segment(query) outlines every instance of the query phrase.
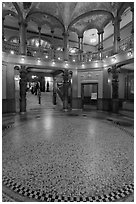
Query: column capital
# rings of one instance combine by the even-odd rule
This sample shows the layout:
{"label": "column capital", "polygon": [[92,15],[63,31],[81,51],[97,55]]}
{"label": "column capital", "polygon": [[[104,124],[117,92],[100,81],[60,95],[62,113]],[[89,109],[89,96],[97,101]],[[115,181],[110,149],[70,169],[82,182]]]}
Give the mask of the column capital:
{"label": "column capital", "polygon": [[62,35],[64,37],[69,37],[69,32],[63,32]]}
{"label": "column capital", "polygon": [[18,23],[19,27],[22,26],[26,28],[28,25],[28,23],[23,21],[19,21]]}
{"label": "column capital", "polygon": [[41,29],[41,26],[38,26],[38,30],[40,33]]}
{"label": "column capital", "polygon": [[121,17],[117,16],[113,19],[112,24],[115,26],[122,21]]}
{"label": "column capital", "polygon": [[78,34],[78,38],[80,39],[81,37],[83,40],[83,34]]}
{"label": "column capital", "polygon": [[104,33],[104,30],[98,30],[98,33],[97,34],[99,35]]}

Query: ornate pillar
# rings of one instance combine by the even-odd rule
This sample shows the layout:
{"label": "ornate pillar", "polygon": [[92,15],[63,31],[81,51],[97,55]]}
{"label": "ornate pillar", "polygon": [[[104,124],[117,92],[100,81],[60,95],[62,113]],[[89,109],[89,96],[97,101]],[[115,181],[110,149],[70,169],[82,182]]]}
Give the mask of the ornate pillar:
{"label": "ornate pillar", "polygon": [[113,24],[114,26],[114,54],[118,53],[119,49],[120,34],[120,22],[122,20],[118,17],[117,16],[114,20]]}
{"label": "ornate pillar", "polygon": [[83,35],[78,35],[78,42],[79,56],[79,61],[83,61]]}
{"label": "ornate pillar", "polygon": [[52,61],[55,57],[55,53],[54,44],[54,30],[51,30],[52,41],[52,45],[51,49],[52,47],[51,56]]}
{"label": "ornate pillar", "polygon": [[42,27],[38,26],[39,36],[39,40],[38,38],[39,42],[39,54],[41,50],[41,28]]}
{"label": "ornate pillar", "polygon": [[132,29],[131,32],[133,36],[134,34],[134,8],[131,8],[132,14]]}
{"label": "ornate pillar", "polygon": [[19,81],[20,87],[20,111],[21,113],[25,113],[26,111],[26,96],[27,82],[27,72],[25,68],[25,66],[21,66],[20,75],[20,83]]}
{"label": "ornate pillar", "polygon": [[68,111],[68,92],[69,78],[69,74],[68,70],[64,70],[63,77],[63,107],[64,111]]}
{"label": "ornate pillar", "polygon": [[98,51],[100,54],[100,33],[98,31]]}
{"label": "ornate pillar", "polygon": [[64,61],[68,61],[69,59],[68,45],[68,39],[69,35],[68,32],[64,32],[63,35],[64,39],[63,37],[64,41]]}
{"label": "ornate pillar", "polygon": [[21,55],[26,55],[27,50],[27,46],[26,31],[27,26],[26,22],[22,22],[24,21],[20,22],[19,23],[19,43],[20,43],[19,47],[19,51]]}
{"label": "ornate pillar", "polygon": [[117,113],[118,113],[119,107],[118,90],[119,89],[118,86],[119,88],[118,81],[119,83],[118,76],[119,70],[115,64],[114,67],[113,65],[111,70],[112,76],[112,112]]}
{"label": "ornate pillar", "polygon": [[98,32],[98,50],[100,58],[101,61],[102,58],[103,44],[103,35],[104,31],[102,30]]}
{"label": "ornate pillar", "polygon": [[132,28],[131,32],[132,36],[131,40],[130,44],[131,42],[131,47],[134,47],[134,8],[131,8],[132,14]]}
{"label": "ornate pillar", "polygon": [[5,35],[4,32],[4,23],[5,17],[2,17],[2,40],[4,41],[5,40],[5,36],[3,35]]}
{"label": "ornate pillar", "polygon": [[53,77],[53,105],[56,105],[56,85],[57,87],[56,82],[56,77]]}

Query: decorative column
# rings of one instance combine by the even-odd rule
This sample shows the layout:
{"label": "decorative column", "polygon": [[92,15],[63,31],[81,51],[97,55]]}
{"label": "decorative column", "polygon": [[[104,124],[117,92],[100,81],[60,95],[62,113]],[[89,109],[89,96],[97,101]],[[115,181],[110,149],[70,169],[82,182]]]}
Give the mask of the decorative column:
{"label": "decorative column", "polygon": [[51,49],[52,47],[51,55],[51,59],[54,60],[55,59],[55,55],[54,42],[54,30],[51,30],[52,42],[52,44]]}
{"label": "decorative column", "polygon": [[21,55],[26,55],[27,49],[27,45],[26,34],[26,30],[27,26],[26,22],[22,21],[23,22],[19,22],[19,43],[20,43],[19,47],[19,51]]}
{"label": "decorative column", "polygon": [[72,78],[73,72],[71,71],[69,71],[69,80],[68,91],[68,95],[69,99],[70,109],[72,109]]}
{"label": "decorative column", "polygon": [[[21,113],[25,113],[26,111],[26,97],[27,81],[27,72],[25,68],[25,66],[21,66],[20,75],[20,84],[19,82],[20,86],[20,111]],[[26,35],[26,29],[27,25],[26,22],[22,21],[20,22],[19,23],[19,44],[20,42],[19,49],[19,53],[22,55],[26,55],[27,53],[27,48],[26,44],[27,46]]]}
{"label": "decorative column", "polygon": [[3,35],[5,35],[4,32],[4,23],[5,17],[2,17],[2,40],[4,41],[5,40],[5,36]]}
{"label": "decorative column", "polygon": [[98,50],[100,58],[101,61],[102,58],[103,44],[103,35],[104,31],[102,30],[98,32]]}
{"label": "decorative column", "polygon": [[69,78],[69,74],[68,70],[64,70],[63,77],[63,107],[64,111],[68,111],[68,92]]}
{"label": "decorative column", "polygon": [[131,32],[132,36],[131,41],[131,47],[134,47],[134,8],[131,8],[132,14],[132,28]]}
{"label": "decorative column", "polygon": [[117,16],[114,20],[113,24],[114,26],[114,54],[118,53],[119,49],[120,34],[120,22],[122,20],[118,17]]}
{"label": "decorative column", "polygon": [[20,87],[20,111],[21,113],[25,113],[26,111],[26,96],[27,82],[27,72],[25,68],[25,66],[21,66],[20,75],[20,83],[19,81]]}
{"label": "decorative column", "polygon": [[68,61],[69,59],[68,45],[68,39],[69,35],[68,32],[64,32],[63,34],[64,40],[64,61]]}
{"label": "decorative column", "polygon": [[112,112],[117,113],[118,113],[119,109],[119,105],[118,92],[118,85],[119,87],[118,82],[119,82],[118,78],[119,68],[115,65],[111,67],[113,68],[110,70],[112,74]]}
{"label": "decorative column", "polygon": [[82,63],[83,59],[83,35],[78,35],[78,42],[79,56],[79,61],[81,61]]}
{"label": "decorative column", "polygon": [[41,28],[42,27],[38,26],[39,36],[39,55],[41,51]]}
{"label": "decorative column", "polygon": [[131,8],[132,14],[132,29],[131,32],[133,36],[134,34],[134,8]]}
{"label": "decorative column", "polygon": [[56,105],[56,85],[57,87],[56,81],[56,77],[53,77],[53,105]]}

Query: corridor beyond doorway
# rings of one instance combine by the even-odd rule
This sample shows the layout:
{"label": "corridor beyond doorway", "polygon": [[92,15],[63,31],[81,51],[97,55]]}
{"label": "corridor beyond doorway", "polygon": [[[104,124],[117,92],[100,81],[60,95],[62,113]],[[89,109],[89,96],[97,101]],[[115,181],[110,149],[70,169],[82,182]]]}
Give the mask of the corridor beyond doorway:
{"label": "corridor beyond doorway", "polygon": [[29,90],[27,93],[27,110],[28,112],[33,111],[44,109],[53,109],[54,106],[52,100],[53,100],[52,96],[53,98],[53,93],[52,91],[48,92],[41,92],[41,104],[39,104],[39,102],[38,95],[36,95],[32,94]]}

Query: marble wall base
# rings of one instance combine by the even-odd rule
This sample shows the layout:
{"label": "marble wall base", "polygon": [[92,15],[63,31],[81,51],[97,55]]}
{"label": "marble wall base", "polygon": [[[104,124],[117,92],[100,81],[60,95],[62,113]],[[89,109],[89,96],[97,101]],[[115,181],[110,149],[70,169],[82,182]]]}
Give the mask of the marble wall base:
{"label": "marble wall base", "polygon": [[77,98],[79,97],[75,98],[72,98],[72,109],[82,109],[82,103],[81,98]]}
{"label": "marble wall base", "polygon": [[98,99],[97,104],[98,111],[99,110],[108,111],[112,111],[112,103],[111,99],[106,99],[100,98],[102,99]]}
{"label": "marble wall base", "polygon": [[15,107],[15,99],[2,99],[2,113],[15,113],[16,112]]}
{"label": "marble wall base", "polygon": [[112,99],[112,112],[114,113],[118,113],[119,109],[119,100],[117,99]]}

